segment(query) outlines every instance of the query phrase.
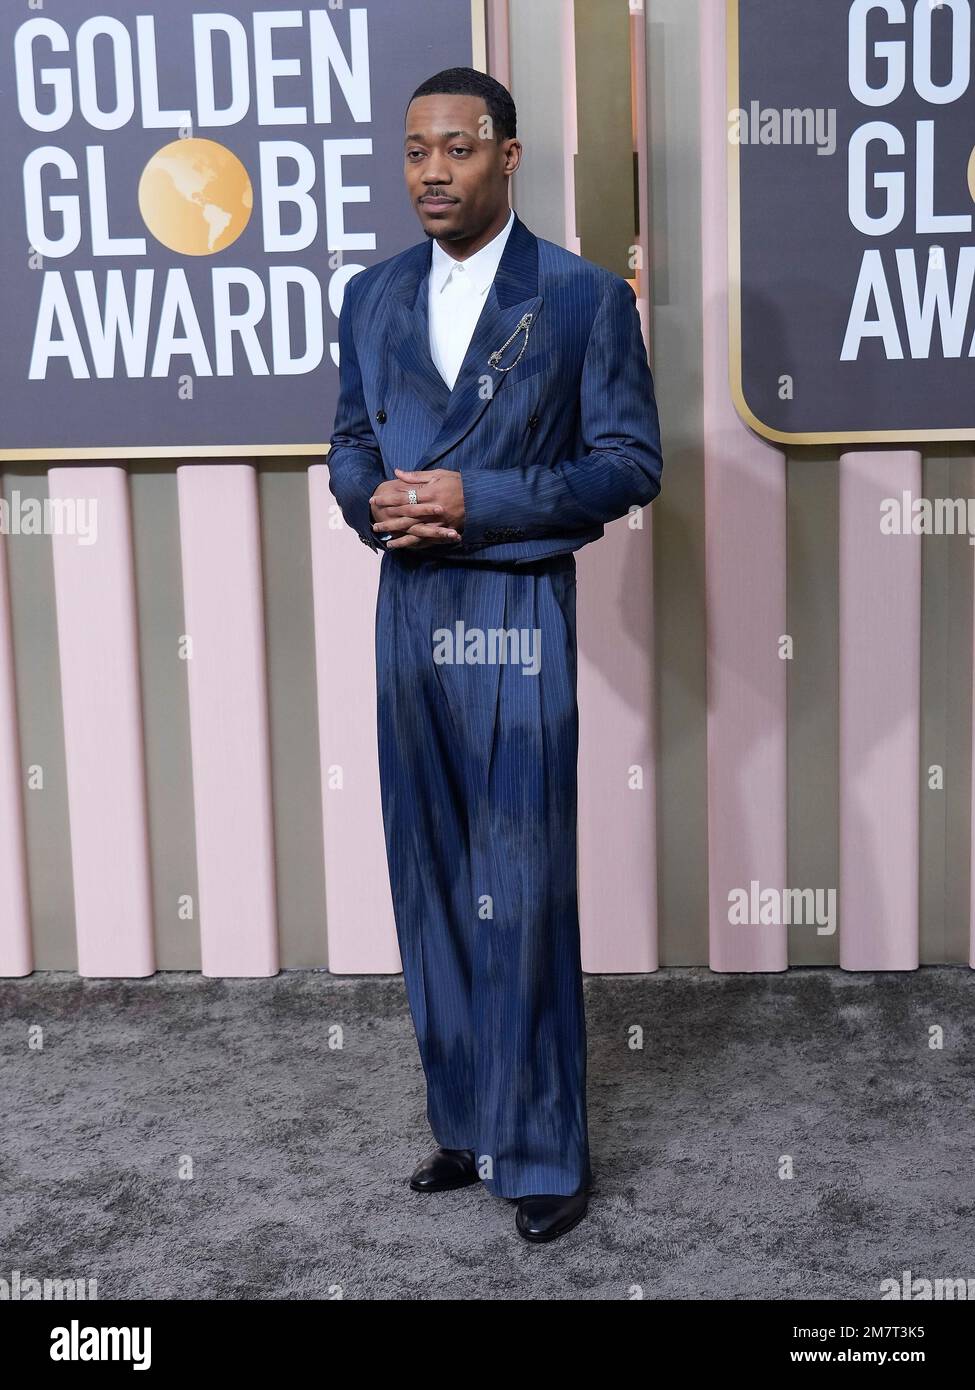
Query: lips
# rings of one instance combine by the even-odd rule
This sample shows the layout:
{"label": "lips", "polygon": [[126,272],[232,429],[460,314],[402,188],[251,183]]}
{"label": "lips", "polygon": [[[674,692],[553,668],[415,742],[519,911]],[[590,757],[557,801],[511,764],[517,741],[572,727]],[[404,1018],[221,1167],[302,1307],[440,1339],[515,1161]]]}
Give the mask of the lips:
{"label": "lips", "polygon": [[426,197],[420,199],[421,204],[431,210],[444,210],[455,205],[458,200],[454,199]]}

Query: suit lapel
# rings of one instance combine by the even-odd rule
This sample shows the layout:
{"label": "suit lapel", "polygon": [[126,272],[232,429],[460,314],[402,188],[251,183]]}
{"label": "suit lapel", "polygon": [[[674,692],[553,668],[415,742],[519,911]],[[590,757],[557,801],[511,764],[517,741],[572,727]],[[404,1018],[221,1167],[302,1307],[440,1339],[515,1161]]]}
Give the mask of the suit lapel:
{"label": "suit lapel", "polygon": [[[392,349],[405,370],[407,381],[426,406],[441,420],[441,429],[415,465],[415,471],[429,466],[458,442],[472,428],[496,392],[501,389],[508,373],[493,370],[487,358],[512,336],[525,312],[537,316],[543,298],[538,294],[537,240],[515,213],[514,223],[453,389],[448,388],[433,361],[429,348],[428,278],[432,257],[432,240],[418,246],[415,255],[407,259],[390,300]],[[505,354],[505,362],[513,361],[524,340],[520,334]],[[490,391],[484,388],[485,377],[490,379]]]}
{"label": "suit lapel", "polygon": [[428,277],[432,256],[432,241],[416,246],[408,258],[391,292],[389,311],[389,320],[392,349],[404,370],[408,383],[431,412],[442,419],[447,407],[450,391],[432,359],[429,346]]}

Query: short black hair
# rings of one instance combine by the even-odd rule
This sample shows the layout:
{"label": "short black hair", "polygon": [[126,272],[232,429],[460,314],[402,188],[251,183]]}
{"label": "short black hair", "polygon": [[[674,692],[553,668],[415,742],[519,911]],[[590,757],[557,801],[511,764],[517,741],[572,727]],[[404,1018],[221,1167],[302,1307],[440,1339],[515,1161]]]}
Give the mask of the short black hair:
{"label": "short black hair", "polygon": [[495,137],[499,142],[516,136],[517,125],[515,104],[509,91],[493,77],[469,67],[455,67],[443,70],[423,82],[412,94],[410,102],[421,96],[438,94],[478,96],[482,98],[490,116]]}

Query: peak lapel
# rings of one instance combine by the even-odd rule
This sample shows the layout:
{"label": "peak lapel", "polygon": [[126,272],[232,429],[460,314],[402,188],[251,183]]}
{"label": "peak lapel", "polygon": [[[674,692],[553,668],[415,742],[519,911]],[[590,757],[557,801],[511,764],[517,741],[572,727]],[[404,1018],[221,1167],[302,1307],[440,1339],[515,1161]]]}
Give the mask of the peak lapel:
{"label": "peak lapel", "polygon": [[397,281],[390,301],[390,328],[392,349],[404,370],[407,381],[430,411],[438,418],[442,418],[447,408],[450,390],[433,361],[429,347],[428,277],[432,256],[432,241],[417,246]]}

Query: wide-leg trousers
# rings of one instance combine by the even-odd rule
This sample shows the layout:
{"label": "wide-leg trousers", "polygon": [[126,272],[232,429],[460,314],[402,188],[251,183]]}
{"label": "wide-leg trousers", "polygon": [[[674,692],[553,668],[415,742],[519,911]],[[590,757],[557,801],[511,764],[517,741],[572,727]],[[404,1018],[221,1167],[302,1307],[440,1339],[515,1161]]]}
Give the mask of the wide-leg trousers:
{"label": "wide-leg trousers", "polygon": [[476,565],[412,555],[401,547],[382,556],[376,619],[379,766],[388,867],[404,978],[427,1088],[427,1117],[438,1145],[473,1151],[485,1186],[498,1197],[572,1193],[591,1182],[586,1111],[586,1042],[577,898],[576,822],[578,741],[575,555],[569,554],[521,565]]}

